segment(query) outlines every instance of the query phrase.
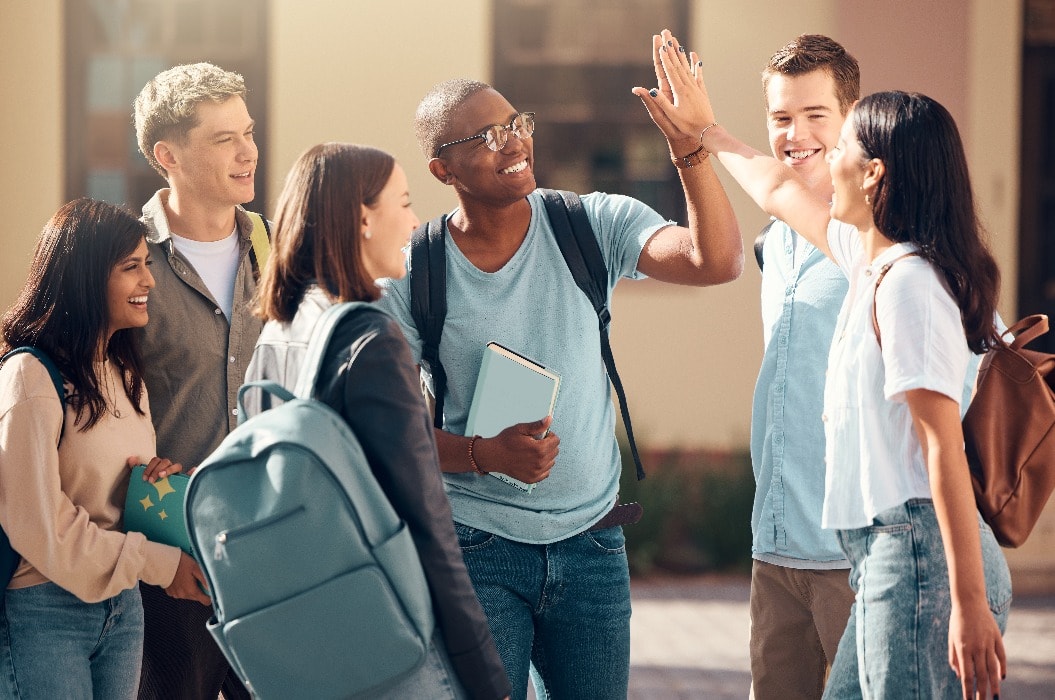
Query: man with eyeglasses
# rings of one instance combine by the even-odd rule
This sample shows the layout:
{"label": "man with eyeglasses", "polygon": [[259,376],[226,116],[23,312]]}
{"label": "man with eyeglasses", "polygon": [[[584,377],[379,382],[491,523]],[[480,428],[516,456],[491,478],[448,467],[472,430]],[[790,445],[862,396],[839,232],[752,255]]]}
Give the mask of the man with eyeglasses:
{"label": "man with eyeglasses", "polygon": [[[444,476],[465,560],[517,698],[525,698],[530,663],[534,664],[549,695],[554,698],[627,698],[629,670],[629,576],[622,529],[605,518],[616,503],[621,461],[616,440],[609,382],[602,363],[596,311],[572,277],[558,247],[535,182],[533,152],[534,114],[517,110],[491,85],[459,78],[434,87],[418,105],[415,132],[433,177],[453,188],[460,206],[447,218],[445,236],[447,314],[438,352],[447,376],[443,429],[435,431]],[[743,245],[733,211],[710,164],[694,155],[699,142],[670,142],[682,178],[689,214],[688,228],[667,220],[644,204],[626,196],[591,193],[580,198],[607,264],[609,294],[619,278],[644,278],[702,287],[736,280],[743,268]],[[463,436],[484,347],[493,340],[554,370],[562,379],[552,417],[510,426],[494,437]],[[408,280],[388,280],[381,305],[399,320],[419,360],[422,343],[412,318]],[[499,472],[536,487],[527,493],[487,473]]]}

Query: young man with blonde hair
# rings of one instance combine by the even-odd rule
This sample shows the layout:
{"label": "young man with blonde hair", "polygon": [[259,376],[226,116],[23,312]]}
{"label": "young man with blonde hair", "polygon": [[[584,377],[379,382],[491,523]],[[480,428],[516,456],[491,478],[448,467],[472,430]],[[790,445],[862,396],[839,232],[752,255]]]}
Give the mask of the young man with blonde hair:
{"label": "young man with blonde hair", "polygon": [[[236,396],[262,326],[249,309],[255,293],[263,249],[254,254],[250,233],[264,221],[240,207],[253,199],[258,154],[254,136],[254,123],[245,104],[246,87],[241,76],[207,63],[177,66],[158,74],[142,89],[133,106],[138,147],[151,165],[169,184],[142,207],[156,285],[150,304],[151,320],[139,335],[159,451],[191,468],[196,467],[238,423]],[[226,698],[249,697],[205,627],[212,609],[199,604],[173,600],[154,587],[143,586],[146,629],[140,698],[215,700],[221,689]]]}

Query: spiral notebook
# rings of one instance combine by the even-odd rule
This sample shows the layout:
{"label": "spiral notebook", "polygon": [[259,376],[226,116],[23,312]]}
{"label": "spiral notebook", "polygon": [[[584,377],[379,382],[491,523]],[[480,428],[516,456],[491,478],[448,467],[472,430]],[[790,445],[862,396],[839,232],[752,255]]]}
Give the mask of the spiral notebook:
{"label": "spiral notebook", "polygon": [[[542,365],[495,342],[491,342],[485,348],[467,421],[465,436],[493,437],[513,424],[537,421],[552,414],[560,383],[560,377]],[[535,487],[502,473],[491,471],[491,475],[528,493]]]}

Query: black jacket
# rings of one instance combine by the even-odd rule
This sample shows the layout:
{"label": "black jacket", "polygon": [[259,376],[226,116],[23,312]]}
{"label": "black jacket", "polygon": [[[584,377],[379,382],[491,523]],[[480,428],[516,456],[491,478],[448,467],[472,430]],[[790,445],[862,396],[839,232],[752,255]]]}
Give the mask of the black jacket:
{"label": "black jacket", "polygon": [[[510,694],[510,685],[464,563],[454,530],[451,511],[444,487],[430,418],[423,400],[410,350],[397,323],[381,310],[371,307],[345,317],[335,330],[321,367],[317,396],[343,416],[359,440],[376,478],[398,514],[405,520],[415,542],[429,584],[438,625],[449,656],[460,681],[472,698],[494,700]],[[293,390],[313,326],[331,302],[316,287],[307,292],[290,324],[266,323],[247,372],[246,380],[269,379]],[[248,392],[245,398],[260,401],[263,392]],[[250,416],[265,405],[247,406]]]}

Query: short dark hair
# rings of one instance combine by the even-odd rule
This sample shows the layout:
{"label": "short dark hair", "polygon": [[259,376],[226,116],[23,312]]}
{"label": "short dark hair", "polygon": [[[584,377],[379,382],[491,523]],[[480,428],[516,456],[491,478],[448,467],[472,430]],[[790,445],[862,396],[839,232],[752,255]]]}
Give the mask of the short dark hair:
{"label": "short dark hair", "polygon": [[347,143],[330,142],[317,145],[304,152],[292,166],[277,202],[271,255],[258,292],[257,314],[265,320],[291,321],[307,287],[315,282],[335,301],[374,301],[380,297],[380,291],[366,270],[362,252],[362,205],[372,206],[390,178],[395,166],[394,156],[375,148]]}
{"label": "short dark hair", "polygon": [[832,77],[840,110],[845,115],[853,104],[860,96],[860,70],[857,60],[837,42],[827,36],[812,34],[803,34],[783,47],[772,55],[762,73],[764,98],[768,101],[768,87],[770,78],[779,73],[788,76],[795,76],[807,74],[817,70],[824,70]]}
{"label": "short dark hair", "polygon": [[916,243],[921,255],[941,271],[960,309],[969,347],[978,354],[1000,343],[993,323],[999,287],[999,269],[987,245],[975,208],[965,152],[955,123],[949,112],[936,100],[918,93],[889,91],[875,93],[864,98],[854,107],[851,117],[855,135],[867,159],[878,158],[886,168],[873,196],[873,219],[878,229],[892,241]]}
{"label": "short dark hair", "polygon": [[101,344],[108,342],[106,354],[122,372],[125,392],[140,415],[145,414],[140,405],[143,391],[142,366],[132,329],[117,330],[109,339],[108,281],[116,265],[133,253],[145,238],[148,229],[134,215],[114,205],[82,197],[63,205],[45,225],[38,239],[27,279],[16,301],[4,315],[0,327],[2,352],[25,345],[38,347],[52,358],[65,378],[74,387],[69,402],[76,409],[78,423],[86,410],[89,419],[79,427],[83,431],[91,427],[106,413],[107,407],[94,367]]}
{"label": "short dark hair", "polygon": [[451,130],[453,112],[470,97],[483,90],[494,89],[489,85],[483,82],[462,78],[445,81],[433,87],[420,102],[415,114],[414,125],[416,138],[423,154],[429,159],[436,157],[439,146],[444,143]]}

